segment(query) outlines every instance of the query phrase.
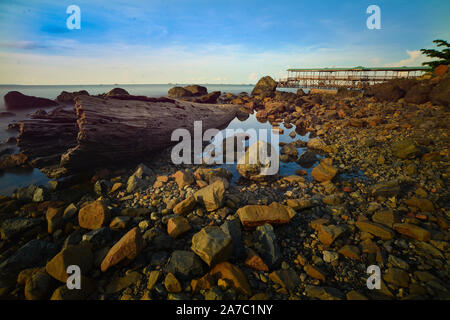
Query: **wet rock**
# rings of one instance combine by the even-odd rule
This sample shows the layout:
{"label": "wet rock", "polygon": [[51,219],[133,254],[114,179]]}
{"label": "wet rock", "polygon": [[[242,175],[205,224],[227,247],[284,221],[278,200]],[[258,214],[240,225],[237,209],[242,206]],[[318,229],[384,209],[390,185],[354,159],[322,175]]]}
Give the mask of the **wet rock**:
{"label": "wet rock", "polygon": [[263,225],[267,223],[272,224],[284,224],[289,223],[291,219],[295,216],[295,212],[290,208],[275,202],[268,206],[258,205],[249,205],[238,209],[236,213],[239,217],[242,224],[245,228],[250,228]]}
{"label": "wet rock", "polygon": [[400,220],[398,216],[390,209],[386,210],[384,210],[378,211],[372,215],[372,220],[373,222],[381,224],[387,226],[388,228],[392,228],[394,224],[400,222],[399,220]]}
{"label": "wet rock", "polygon": [[404,201],[406,205],[407,205],[411,207],[419,208],[421,211],[426,212],[431,212],[435,211],[434,205],[433,204],[430,200],[426,199],[422,199],[415,197],[410,198],[412,199],[408,199]]}
{"label": "wet rock", "polygon": [[236,168],[239,174],[245,178],[256,181],[263,181],[278,174],[278,170],[274,170],[276,164],[272,157],[278,154],[278,151],[271,144],[261,140],[259,140],[250,146],[246,151],[243,157],[239,159]]}
{"label": "wet rock", "polygon": [[138,255],[142,249],[144,245],[144,241],[141,234],[138,229],[135,227],[127,233],[111,248],[101,264],[101,270],[104,272],[111,267],[117,264],[122,261],[131,261],[135,259]]}
{"label": "wet rock", "polygon": [[219,227],[213,226],[209,226],[204,228],[193,236],[191,249],[204,261],[211,266],[228,259],[232,253],[233,249],[232,240],[231,236],[222,231]]}
{"label": "wet rock", "polygon": [[371,189],[371,193],[374,197],[378,197],[380,196],[385,197],[389,197],[397,195],[400,193],[400,186],[396,180],[392,180],[390,181],[378,183],[372,186]]}
{"label": "wet rock", "polygon": [[420,152],[413,140],[408,140],[396,141],[391,145],[392,153],[397,157],[401,159],[412,159],[416,157]]}
{"label": "wet rock", "polygon": [[332,164],[331,159],[323,159],[318,166],[317,166],[313,169],[311,174],[314,179],[321,182],[331,181],[336,175],[338,171],[334,166],[333,168]]}
{"label": "wet rock", "polygon": [[318,159],[315,153],[310,151],[306,151],[301,155],[297,161],[297,163],[301,165],[304,168],[311,168]]}
{"label": "wet rock", "polygon": [[108,222],[109,218],[109,211],[106,205],[101,201],[95,201],[81,208],[78,215],[78,220],[80,227],[91,230],[94,230],[102,227]]}
{"label": "wet rock", "polygon": [[13,197],[21,201],[31,202],[33,199],[34,194],[37,188],[35,185],[29,185],[29,186],[21,188],[19,188],[13,193]]}
{"label": "wet rock", "polygon": [[331,148],[320,138],[318,137],[310,139],[307,143],[307,147],[311,149],[316,150],[322,151],[327,153],[331,151]]}

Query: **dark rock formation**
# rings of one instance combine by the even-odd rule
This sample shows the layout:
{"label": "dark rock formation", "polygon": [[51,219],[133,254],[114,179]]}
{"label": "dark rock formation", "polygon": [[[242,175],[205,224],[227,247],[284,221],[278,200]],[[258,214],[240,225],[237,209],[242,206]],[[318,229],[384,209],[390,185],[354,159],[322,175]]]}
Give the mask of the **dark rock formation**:
{"label": "dark rock formation", "polygon": [[88,97],[89,93],[85,90],[80,90],[82,91],[72,92],[62,91],[60,95],[56,98],[56,101],[63,103],[75,103],[75,98],[78,96],[83,95],[87,95]]}
{"label": "dark rock formation", "polygon": [[122,96],[129,95],[129,94],[125,89],[119,88],[115,88],[111,90],[106,94],[106,97]]}
{"label": "dark rock formation", "polygon": [[192,96],[192,92],[185,89],[186,88],[180,87],[172,87],[168,92],[168,96],[170,97],[177,98],[186,97],[190,97]]}
{"label": "dark rock formation", "polygon": [[269,97],[273,97],[277,86],[277,82],[273,80],[270,76],[266,76],[262,78],[261,78],[256,85],[253,90],[251,94],[253,96]]}
{"label": "dark rock formation", "polygon": [[192,85],[188,86],[185,86],[184,89],[192,93],[193,96],[203,96],[208,94],[207,88],[203,86],[197,85]]}
{"label": "dark rock formation", "polygon": [[28,96],[21,93],[17,91],[9,91],[4,97],[5,105],[7,109],[12,110],[35,109],[53,106],[57,106],[59,104],[53,100],[32,96]]}
{"label": "dark rock formation", "polygon": [[171,134],[175,129],[184,128],[193,133],[193,127],[194,121],[202,120],[203,130],[225,127],[236,115],[238,106],[230,105],[212,105],[173,100],[168,98],[126,97],[103,98],[87,96],[79,96],[76,100],[76,112],[59,109],[48,115],[44,115],[39,118],[22,122],[18,142],[21,151],[29,157],[31,165],[42,169],[43,172],[52,177],[62,176],[66,173],[101,167],[109,164],[135,162],[149,155],[155,150],[162,149],[174,144],[171,140]]}

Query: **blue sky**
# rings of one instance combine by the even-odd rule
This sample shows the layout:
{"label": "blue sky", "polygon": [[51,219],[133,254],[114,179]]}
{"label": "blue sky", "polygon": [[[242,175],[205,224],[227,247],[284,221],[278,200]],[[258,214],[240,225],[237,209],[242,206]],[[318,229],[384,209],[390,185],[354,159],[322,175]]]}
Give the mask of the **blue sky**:
{"label": "blue sky", "polygon": [[[260,76],[269,75],[275,78],[284,77],[286,68],[295,67],[416,66],[425,60],[417,50],[433,45],[432,40],[439,38],[450,40],[450,2],[441,0],[339,1],[318,0],[314,1],[213,0],[205,1],[175,0],[155,1],[83,1],[79,0],[61,1],[0,0],[0,84],[91,84],[104,83],[254,83]],[[374,4],[381,8],[381,30],[370,30],[366,27],[367,7]],[[78,5],[81,10],[81,30],[69,30],[66,26],[68,5]]]}

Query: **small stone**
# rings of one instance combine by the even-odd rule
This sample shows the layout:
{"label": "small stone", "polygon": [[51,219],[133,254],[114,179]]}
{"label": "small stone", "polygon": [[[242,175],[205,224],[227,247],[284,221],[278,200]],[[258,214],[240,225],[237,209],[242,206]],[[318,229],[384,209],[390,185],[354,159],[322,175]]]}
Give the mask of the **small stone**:
{"label": "small stone", "polygon": [[37,272],[31,276],[30,280],[26,282],[24,290],[25,300],[45,300],[49,299],[52,293],[53,281],[51,277],[47,274],[43,272]]}
{"label": "small stone", "polygon": [[172,254],[169,261],[166,271],[174,274],[178,278],[187,280],[188,279],[202,275],[204,270],[204,265],[200,258],[192,251],[179,250],[175,250]]}
{"label": "small stone", "polygon": [[328,263],[331,263],[336,261],[340,258],[339,257],[338,253],[331,251],[325,251],[327,250],[323,251],[323,260]]}
{"label": "small stone", "polygon": [[290,269],[281,269],[283,270],[278,270],[271,273],[269,275],[270,280],[278,284],[292,293],[300,283],[300,279],[296,272],[294,270]]}
{"label": "small stone", "polygon": [[151,271],[148,278],[147,289],[151,291],[154,287],[158,281],[162,273],[160,270],[154,270],[152,271]]}
{"label": "small stone", "polygon": [[361,231],[366,232],[367,232],[384,240],[389,240],[393,239],[394,235],[394,232],[390,229],[382,225],[377,223],[373,223],[367,220],[357,220],[356,225]]}
{"label": "small stone", "polygon": [[58,229],[62,227],[63,221],[63,214],[64,208],[62,207],[54,208],[56,207],[48,207],[46,214],[47,225],[48,229],[48,233],[52,234],[54,232]]}
{"label": "small stone", "polygon": [[429,241],[431,237],[430,232],[420,227],[413,224],[405,223],[398,223],[393,226],[394,230],[401,234],[405,235],[414,239],[424,241]]}
{"label": "small stone", "polygon": [[411,159],[417,156],[419,152],[415,144],[412,140],[404,140],[402,141],[398,141],[393,143],[391,147],[392,149],[393,154],[397,157],[401,159]]}
{"label": "small stone", "polygon": [[322,225],[319,230],[318,237],[319,241],[328,246],[332,244],[339,236],[343,234],[346,230],[344,227],[332,225],[327,226],[323,225]]}
{"label": "small stone", "polygon": [[131,219],[130,217],[124,216],[116,216],[111,222],[109,226],[111,230],[117,231],[118,230],[125,229],[128,223]]}
{"label": "small stone", "polygon": [[270,271],[268,267],[262,259],[258,256],[256,252],[251,249],[248,249],[248,252],[247,257],[245,261],[246,266],[255,270],[267,272]]}
{"label": "small stone", "polygon": [[358,248],[358,247],[350,245],[346,245],[337,252],[347,258],[355,260],[358,260],[360,257],[360,252]]}
{"label": "small stone", "polygon": [[324,283],[326,282],[326,278],[324,273],[319,269],[318,268],[311,265],[305,265],[304,268],[305,272],[311,277],[315,279],[317,279],[323,282]]}
{"label": "small stone", "polygon": [[251,296],[251,288],[245,275],[237,266],[235,266],[228,262],[223,262],[216,265],[210,272],[211,276],[221,279],[229,280],[231,285],[237,292],[246,296]]}
{"label": "small stone", "polygon": [[385,281],[394,285],[407,288],[409,284],[409,277],[408,273],[403,270],[396,268],[389,268],[386,272],[386,274],[382,277]]}

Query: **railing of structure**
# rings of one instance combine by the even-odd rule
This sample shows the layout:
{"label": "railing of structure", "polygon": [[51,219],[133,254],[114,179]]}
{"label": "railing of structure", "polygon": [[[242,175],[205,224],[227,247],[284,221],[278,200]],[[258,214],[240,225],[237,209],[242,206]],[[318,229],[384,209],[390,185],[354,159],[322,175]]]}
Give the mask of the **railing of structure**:
{"label": "railing of structure", "polygon": [[385,68],[371,68],[358,67],[354,68],[319,68],[297,69],[287,69],[288,77],[278,80],[278,87],[285,88],[340,88],[361,89],[371,85],[395,79],[406,78],[416,78],[421,76],[426,72],[430,71],[430,68],[424,67],[407,67]]}

